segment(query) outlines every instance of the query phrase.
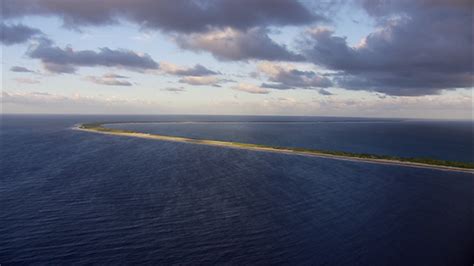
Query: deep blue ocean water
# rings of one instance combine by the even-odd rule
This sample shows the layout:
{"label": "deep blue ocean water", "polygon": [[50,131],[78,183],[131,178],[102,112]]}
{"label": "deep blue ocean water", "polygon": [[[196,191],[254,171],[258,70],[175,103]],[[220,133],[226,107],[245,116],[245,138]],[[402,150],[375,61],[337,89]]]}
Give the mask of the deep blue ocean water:
{"label": "deep blue ocean water", "polygon": [[150,123],[110,124],[105,126],[112,128],[127,129],[142,132],[202,139],[209,139],[279,146],[308,148],[324,150],[410,157],[434,158],[443,160],[462,161],[470,162],[474,161],[473,140],[474,131],[473,122],[465,121],[433,121],[362,119],[302,117],[292,119],[288,117],[278,118],[282,121],[274,121],[279,117],[260,117],[260,119],[254,118],[253,122],[245,121],[237,121],[215,122],[226,118],[217,116],[213,121],[194,123]]}
{"label": "deep blue ocean water", "polygon": [[0,145],[0,263],[81,264],[139,264],[289,264],[336,265],[472,265],[474,245],[474,178],[472,174],[324,159],[105,135],[71,130],[76,123],[103,121],[214,121],[255,122],[249,123],[167,124],[138,124],[118,125],[192,137],[219,138],[251,142],[260,141],[271,144],[334,148],[415,156],[422,155],[467,161],[472,160],[472,123],[460,122],[406,121],[365,121],[361,119],[319,118],[166,116],[22,116],[4,115],[1,122]]}

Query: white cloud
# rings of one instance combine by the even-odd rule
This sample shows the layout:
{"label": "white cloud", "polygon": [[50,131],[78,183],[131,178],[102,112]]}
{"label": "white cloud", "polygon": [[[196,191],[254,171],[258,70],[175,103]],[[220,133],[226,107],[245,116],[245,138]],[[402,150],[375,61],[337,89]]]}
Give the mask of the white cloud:
{"label": "white cloud", "polygon": [[199,64],[194,65],[196,66],[190,67],[186,67],[180,66],[167,62],[160,62],[160,71],[161,71],[167,74],[181,76],[208,76],[221,74],[218,72],[216,72],[209,69]]}
{"label": "white cloud", "polygon": [[132,83],[123,79],[128,79],[128,77],[111,73],[107,73],[102,76],[88,76],[84,78],[86,80],[100,85],[117,86],[132,86]]}
{"label": "white cloud", "polygon": [[446,118],[457,118],[472,119],[473,99],[470,90],[461,90],[455,93],[453,92],[440,95],[417,97],[396,97],[388,96],[381,98],[361,92],[352,92],[358,94],[353,96],[339,94],[331,97],[316,95],[312,97],[305,97],[295,93],[291,96],[285,95],[281,92],[275,93],[276,97],[252,98],[247,100],[233,97],[229,98],[209,97],[204,102],[190,101],[184,103],[177,100],[170,101],[161,98],[147,99],[97,95],[92,97],[79,94],[65,95],[41,92],[3,92],[0,99],[1,112],[8,113],[109,113],[122,114],[126,113],[145,114],[181,114],[185,113],[206,114],[212,113],[218,110],[222,114],[261,115],[293,115],[346,116],[389,117]]}
{"label": "white cloud", "polygon": [[198,76],[186,76],[188,77],[184,77],[179,80],[180,83],[185,83],[187,84],[200,86],[201,85],[207,85],[218,86],[219,79],[213,76],[206,76],[202,77]]}
{"label": "white cloud", "polygon": [[39,84],[40,82],[40,81],[36,79],[26,78],[15,78],[14,80],[19,83],[24,84],[31,84],[29,85],[35,84]]}
{"label": "white cloud", "polygon": [[186,91],[187,90],[183,87],[170,87],[161,89],[163,91],[171,92],[174,93],[178,93]]}
{"label": "white cloud", "polygon": [[7,113],[90,113],[94,114],[103,113],[117,113],[121,114],[126,113],[153,113],[161,111],[160,104],[154,101],[144,100],[136,98],[125,98],[114,96],[85,96],[77,93],[72,95],[63,95],[44,92],[7,92],[3,91],[0,98],[1,108],[2,112]]}
{"label": "white cloud", "polygon": [[268,94],[269,92],[269,90],[264,88],[262,88],[253,84],[244,83],[240,83],[237,85],[232,87],[232,89],[249,93],[256,94]]}

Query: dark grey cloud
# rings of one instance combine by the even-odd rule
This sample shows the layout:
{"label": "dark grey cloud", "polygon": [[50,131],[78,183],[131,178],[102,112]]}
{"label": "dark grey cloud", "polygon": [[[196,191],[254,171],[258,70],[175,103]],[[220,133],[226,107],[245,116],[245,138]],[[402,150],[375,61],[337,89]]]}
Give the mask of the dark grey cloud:
{"label": "dark grey cloud", "polygon": [[107,47],[101,48],[97,51],[88,50],[76,51],[70,47],[62,48],[55,46],[48,40],[40,42],[36,45],[30,47],[27,53],[29,57],[40,60],[48,71],[56,73],[74,73],[78,67],[90,67],[99,66],[123,68],[140,72],[157,69],[160,66],[147,54],[139,54],[133,51],[123,49],[113,50]]}
{"label": "dark grey cloud", "polygon": [[301,25],[324,19],[321,15],[315,14],[298,1],[278,0],[247,0],[237,1],[233,0],[183,1],[155,0],[83,0],[79,1],[65,0],[2,0],[3,18],[12,18],[30,15],[51,16],[56,16],[63,19],[65,26],[76,27],[86,25],[105,25],[115,23],[121,19],[126,19],[144,27],[176,32],[202,32],[216,27],[220,28],[229,27],[244,30],[257,26],[266,26]]}
{"label": "dark grey cloud", "polygon": [[304,57],[290,51],[283,45],[278,44],[268,36],[268,30],[263,28],[252,28],[246,31],[241,31],[230,28],[220,30],[212,30],[204,33],[184,34],[180,34],[175,37],[175,42],[182,48],[197,51],[204,51],[209,52],[217,58],[221,60],[229,61],[234,60],[247,60],[254,59],[278,61],[303,61]]}
{"label": "dark grey cloud", "polygon": [[332,86],[332,83],[330,79],[313,71],[304,71],[288,67],[284,67],[277,65],[269,63],[263,63],[258,66],[258,71],[268,77],[268,81],[273,83],[263,83],[260,87],[268,88],[284,90],[289,89],[309,89],[326,88]]}
{"label": "dark grey cloud", "polygon": [[341,87],[349,89],[375,91],[391,95],[410,96],[437,94],[443,89],[470,88],[473,84],[473,41],[472,2],[468,0],[456,0],[452,1],[430,0],[413,1],[401,0],[365,0],[360,2],[369,15],[373,16],[379,28],[370,34],[357,46],[349,46],[345,38],[338,36],[330,30],[321,28],[314,29],[308,34],[309,38],[304,44],[306,57],[316,64],[339,72],[334,77],[334,81]]}
{"label": "dark grey cloud", "polygon": [[34,73],[35,71],[29,69],[24,67],[18,66],[12,66],[10,69],[11,72],[28,73]]}
{"label": "dark grey cloud", "polygon": [[[165,0],[83,0],[79,1],[63,0],[3,0],[3,17],[7,19],[33,15],[46,16],[56,16],[62,19],[65,26],[78,29],[82,26],[95,25],[105,25],[117,23],[122,20],[132,21],[145,28],[164,31],[175,35],[178,45],[182,48],[197,51],[209,51],[216,57],[223,60],[243,60],[254,59],[300,61],[305,58],[288,50],[285,46],[275,43],[268,35],[266,28],[273,26],[306,25],[319,21],[326,21],[325,16],[314,12],[321,8],[310,8],[298,1],[278,0],[244,0],[240,1],[226,0],[173,1]],[[215,39],[213,43],[208,43],[201,37],[207,37],[214,32],[232,30],[234,34],[227,37],[232,39]],[[228,50],[224,45],[231,46]],[[61,67],[53,66],[55,70]],[[71,71],[70,67],[64,71]]]}
{"label": "dark grey cloud", "polygon": [[105,74],[102,76],[88,76],[84,79],[89,81],[100,85],[119,86],[132,86],[132,83],[123,79],[127,79],[128,77],[123,76],[111,73],[107,73],[109,74]]}
{"label": "dark grey cloud", "polygon": [[1,22],[0,29],[1,35],[0,42],[5,45],[11,45],[23,43],[28,41],[37,36],[42,35],[42,33],[40,30],[33,28],[21,24],[17,24],[7,25]]}
{"label": "dark grey cloud", "polygon": [[355,2],[358,2],[368,14],[379,20],[384,20],[388,18],[387,16],[393,15],[397,15],[401,13],[414,13],[427,9],[435,10],[444,14],[443,10],[448,12],[446,14],[453,12],[452,8],[457,9],[462,9],[465,11],[469,11],[472,7],[473,3],[469,0],[419,0],[415,1],[409,0],[359,0]]}

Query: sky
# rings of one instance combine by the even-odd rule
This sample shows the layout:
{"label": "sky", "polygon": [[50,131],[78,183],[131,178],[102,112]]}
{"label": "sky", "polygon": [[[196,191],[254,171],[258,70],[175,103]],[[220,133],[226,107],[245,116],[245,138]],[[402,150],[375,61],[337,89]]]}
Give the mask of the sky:
{"label": "sky", "polygon": [[473,5],[471,0],[351,0],[345,1],[231,0],[1,0],[1,6],[1,109],[1,113],[116,114],[205,114],[228,115],[288,115],[473,119],[473,38],[474,32]]}

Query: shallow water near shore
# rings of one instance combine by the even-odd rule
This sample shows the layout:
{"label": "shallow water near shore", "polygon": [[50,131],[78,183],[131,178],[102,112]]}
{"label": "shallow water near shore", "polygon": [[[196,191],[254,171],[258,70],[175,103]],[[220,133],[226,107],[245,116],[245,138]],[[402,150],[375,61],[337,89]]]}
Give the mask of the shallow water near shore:
{"label": "shallow water near shore", "polygon": [[[3,116],[2,121],[0,199],[2,210],[0,214],[0,263],[24,262],[55,263],[209,263],[253,264],[257,263],[326,264],[400,264],[459,265],[471,263],[474,245],[472,236],[473,174],[368,164],[213,147],[102,135],[71,130],[76,123],[103,121],[231,121],[240,123],[182,124],[140,124],[114,125],[158,133],[190,137],[233,138],[231,140],[268,141],[264,144],[287,143],[295,145],[325,145],[362,152],[375,150],[407,154],[438,155],[441,159],[472,160],[472,132],[472,123],[456,122],[410,121],[407,129],[397,121],[365,121],[337,118],[317,118],[321,132],[315,132],[315,118],[169,116]],[[298,125],[287,126],[289,118]],[[396,138],[409,134],[413,139]],[[371,131],[374,142],[369,142]],[[263,120],[271,123],[256,123]]]}

